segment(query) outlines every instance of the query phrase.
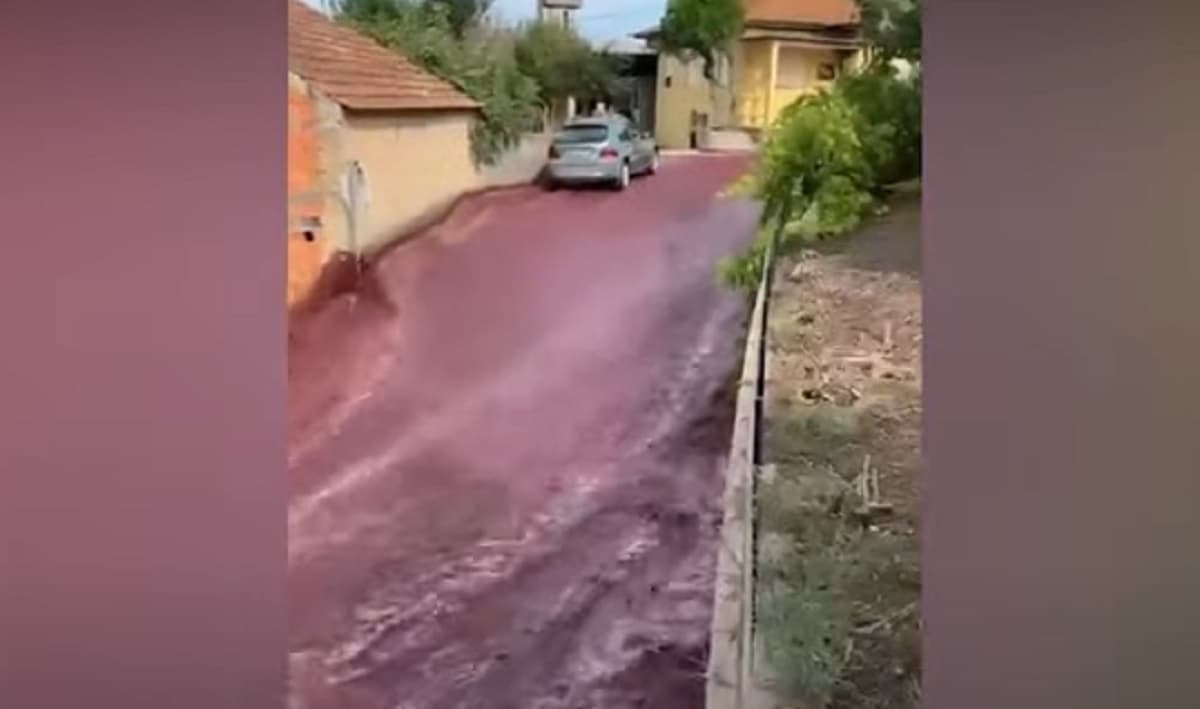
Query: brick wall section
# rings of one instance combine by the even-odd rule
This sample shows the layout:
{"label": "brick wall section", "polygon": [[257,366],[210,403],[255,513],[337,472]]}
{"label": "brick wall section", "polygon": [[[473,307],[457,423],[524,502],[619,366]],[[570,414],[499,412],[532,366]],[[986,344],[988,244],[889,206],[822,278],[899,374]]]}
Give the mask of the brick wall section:
{"label": "brick wall section", "polygon": [[287,181],[288,203],[287,266],[287,284],[286,299],[289,307],[304,297],[315,283],[327,254],[327,239],[320,224],[325,221],[320,164],[320,147],[315,103],[305,84],[294,77],[289,77],[287,132]]}

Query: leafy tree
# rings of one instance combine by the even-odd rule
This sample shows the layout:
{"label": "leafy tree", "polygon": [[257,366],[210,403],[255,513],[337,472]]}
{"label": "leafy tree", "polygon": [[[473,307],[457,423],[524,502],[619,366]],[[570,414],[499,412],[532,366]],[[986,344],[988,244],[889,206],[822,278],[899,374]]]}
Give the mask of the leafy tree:
{"label": "leafy tree", "polygon": [[698,57],[703,60],[704,74],[709,80],[713,79],[720,60],[740,35],[744,21],[744,12],[742,0],[669,0],[660,28],[660,41],[665,51],[685,58]]}
{"label": "leafy tree", "polygon": [[335,16],[342,19],[351,20],[357,23],[380,22],[398,19],[407,11],[412,9],[411,5],[403,0],[334,0],[331,4]]}
{"label": "leafy tree", "polygon": [[514,48],[517,65],[524,74],[537,82],[542,105],[549,107],[571,96],[581,99],[604,99],[617,92],[618,60],[605,54],[595,51],[590,44],[572,29],[550,22],[534,22],[522,26]]}
{"label": "leafy tree", "polygon": [[764,224],[779,224],[804,216],[814,207],[822,211],[853,211],[833,204],[839,199],[852,201],[861,209],[867,205],[854,193],[865,194],[871,184],[871,168],[861,138],[857,132],[858,118],[856,108],[838,93],[823,93],[801,99],[787,108],[763,148],[759,165],[759,193],[763,201],[762,220]]}
{"label": "leafy tree", "polygon": [[456,37],[461,38],[472,28],[476,26],[491,7],[493,0],[335,0],[334,7],[338,15],[360,21],[374,22],[393,20],[403,16],[409,16],[415,11],[423,11],[422,17],[440,16]]}
{"label": "leafy tree", "polygon": [[874,49],[878,60],[884,62],[894,59],[900,59],[911,62],[919,62],[921,58],[922,30],[920,4],[920,0],[858,0],[861,10],[863,33]]}
{"label": "leafy tree", "polygon": [[921,171],[922,122],[921,87],[919,77],[901,78],[889,64],[879,64],[857,74],[846,75],[835,83],[833,90],[855,108],[854,120],[871,173],[871,180],[877,187],[917,177]]}
{"label": "leafy tree", "polygon": [[476,26],[491,7],[493,0],[423,0],[426,7],[443,12],[454,34],[461,38],[472,28]]}
{"label": "leafy tree", "polygon": [[778,238],[776,246],[786,250],[796,239],[810,236],[843,234],[857,227],[873,203],[871,162],[857,129],[860,123],[856,108],[843,96],[832,91],[801,98],[784,110],[760,151],[752,186],[753,192],[762,202],[760,233],[750,251],[721,263],[719,274],[726,284],[749,290],[757,286],[762,274],[763,256],[768,244]]}

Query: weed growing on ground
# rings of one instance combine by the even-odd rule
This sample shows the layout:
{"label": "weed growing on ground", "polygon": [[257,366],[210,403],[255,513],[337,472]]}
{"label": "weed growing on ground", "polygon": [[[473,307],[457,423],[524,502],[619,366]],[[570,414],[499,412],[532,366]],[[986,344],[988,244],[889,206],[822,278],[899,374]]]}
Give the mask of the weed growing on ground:
{"label": "weed growing on ground", "polygon": [[771,667],[784,669],[776,675],[777,688],[786,696],[814,706],[825,706],[833,696],[844,670],[852,623],[853,609],[844,591],[843,566],[834,548],[824,546],[786,552],[763,578],[759,598],[758,623],[771,631],[762,633],[762,650]]}
{"label": "weed growing on ground", "polygon": [[772,458],[780,463],[801,462],[818,463],[832,466],[838,463],[847,446],[854,442],[862,427],[861,413],[855,409],[821,402],[781,418],[772,428],[770,439]]}
{"label": "weed growing on ground", "polygon": [[919,629],[915,618],[920,585],[917,551],[909,538],[865,522],[857,513],[863,503],[853,479],[858,470],[850,463],[861,455],[858,443],[869,437],[876,419],[853,408],[821,403],[777,416],[768,440],[774,472],[760,490],[760,523],[763,533],[758,601],[758,623],[761,651],[776,690],[783,697],[815,708],[892,709],[915,706],[915,678],[919,670]]}

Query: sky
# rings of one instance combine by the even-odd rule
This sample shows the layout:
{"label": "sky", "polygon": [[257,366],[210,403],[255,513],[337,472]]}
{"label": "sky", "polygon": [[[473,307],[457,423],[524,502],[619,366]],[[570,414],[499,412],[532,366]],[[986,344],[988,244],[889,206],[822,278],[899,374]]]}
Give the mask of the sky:
{"label": "sky", "polygon": [[[593,40],[605,40],[623,37],[657,24],[664,11],[666,0],[584,0],[578,16],[578,27],[584,35]],[[534,16],[537,0],[494,0],[494,11],[505,19],[514,21]]]}
{"label": "sky", "polygon": [[[625,37],[633,33],[656,25],[663,13],[667,0],[584,0],[578,16],[579,30],[588,38],[594,40],[607,40]],[[494,0],[493,11],[507,21],[515,22],[533,17],[537,6],[537,0]],[[312,7],[322,8],[322,0],[303,0]]]}

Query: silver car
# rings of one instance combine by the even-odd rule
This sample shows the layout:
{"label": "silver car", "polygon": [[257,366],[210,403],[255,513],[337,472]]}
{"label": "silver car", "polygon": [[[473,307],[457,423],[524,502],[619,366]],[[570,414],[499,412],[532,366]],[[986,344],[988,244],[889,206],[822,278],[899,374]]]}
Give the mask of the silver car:
{"label": "silver car", "polygon": [[550,148],[545,173],[547,187],[553,188],[562,185],[597,183],[608,184],[618,190],[623,190],[629,186],[632,176],[655,173],[659,166],[659,150],[654,137],[639,130],[624,116],[573,119],[555,135]]}

